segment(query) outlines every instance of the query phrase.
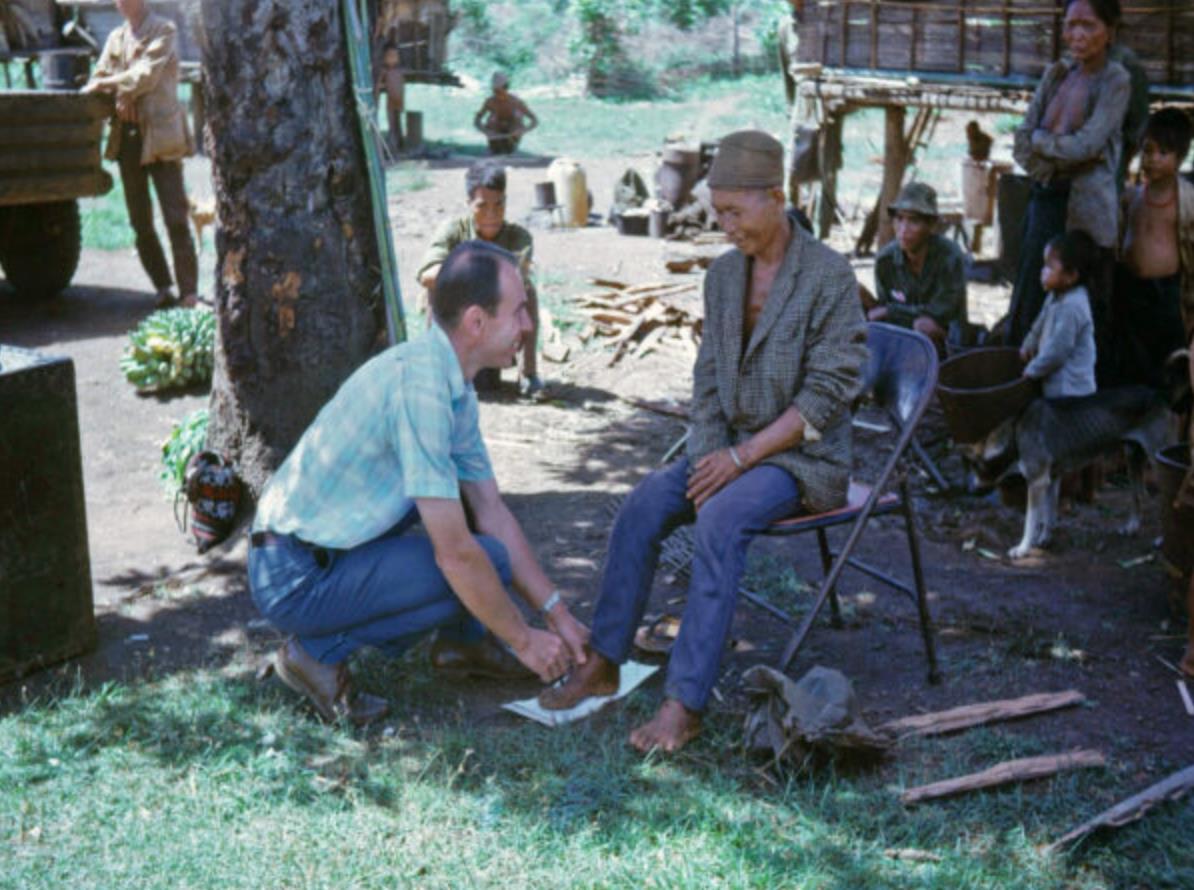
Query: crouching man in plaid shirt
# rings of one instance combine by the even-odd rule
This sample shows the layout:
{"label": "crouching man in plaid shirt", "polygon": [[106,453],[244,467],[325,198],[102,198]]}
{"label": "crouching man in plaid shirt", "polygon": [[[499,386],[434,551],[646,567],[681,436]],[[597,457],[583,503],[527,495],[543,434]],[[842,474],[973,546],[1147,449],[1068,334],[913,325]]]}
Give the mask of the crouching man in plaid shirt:
{"label": "crouching man in plaid shirt", "polygon": [[680,525],[695,523],[691,580],[679,634],[670,655],[663,702],[653,719],[631,732],[630,743],[639,750],[675,750],[695,736],[718,674],[751,537],[774,521],[804,510],[826,511],[845,504],[851,463],[850,405],[861,389],[866,358],[865,331],[854,274],[847,260],[806,234],[784,210],[782,146],[760,131],[739,131],[723,139],[707,179],[720,226],[735,247],[714,261],[705,279],[703,337],[696,362],[687,456],[648,476],[631,493],[616,517],[592,626],[591,655],[562,686],[542,692],[539,703],[548,708],[568,709],[587,697],[614,692],[651,590],[662,541]]}
{"label": "crouching man in plaid shirt", "polygon": [[[532,326],[516,257],[490,244],[470,240],[451,251],[440,272],[432,307],[435,323],[420,337],[387,350],[359,367],[322,410],[266,487],[257,510],[248,562],[251,595],[263,615],[292,638],[275,654],[274,669],[286,685],[306,696],[325,720],[346,718],[360,726],[386,714],[385,700],[353,691],[346,662],[355,650],[368,644],[396,656],[434,628],[440,632],[431,654],[435,668],[459,674],[505,678],[529,671],[548,683],[584,659],[588,630],[575,619],[536,560],[519,525],[502,500],[480,432],[477,398],[471,380],[481,368],[509,367]],[[506,591],[509,585],[546,620],[548,631],[530,628]],[[466,506],[472,513],[475,532],[466,519]]]}

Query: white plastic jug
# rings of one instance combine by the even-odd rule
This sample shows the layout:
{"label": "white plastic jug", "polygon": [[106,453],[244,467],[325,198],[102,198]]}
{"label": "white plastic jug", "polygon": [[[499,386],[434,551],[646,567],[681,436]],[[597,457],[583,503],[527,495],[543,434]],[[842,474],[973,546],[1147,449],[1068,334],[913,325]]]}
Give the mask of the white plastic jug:
{"label": "white plastic jug", "polygon": [[551,163],[547,170],[547,176],[554,183],[557,201],[561,204],[562,224],[571,227],[582,227],[587,224],[589,212],[589,199],[584,169],[578,162],[567,158],[558,158]]}

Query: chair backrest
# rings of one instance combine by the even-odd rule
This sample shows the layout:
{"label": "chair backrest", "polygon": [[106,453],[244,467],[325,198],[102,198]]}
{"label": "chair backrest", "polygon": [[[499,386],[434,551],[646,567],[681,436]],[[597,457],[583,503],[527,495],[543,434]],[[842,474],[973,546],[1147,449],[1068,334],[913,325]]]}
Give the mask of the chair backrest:
{"label": "chair backrest", "polygon": [[867,328],[867,341],[869,359],[864,378],[865,391],[869,392],[877,403],[898,423],[902,431],[910,430],[919,420],[935,393],[938,373],[938,361],[936,349],[928,337],[916,331],[879,322],[869,322]]}

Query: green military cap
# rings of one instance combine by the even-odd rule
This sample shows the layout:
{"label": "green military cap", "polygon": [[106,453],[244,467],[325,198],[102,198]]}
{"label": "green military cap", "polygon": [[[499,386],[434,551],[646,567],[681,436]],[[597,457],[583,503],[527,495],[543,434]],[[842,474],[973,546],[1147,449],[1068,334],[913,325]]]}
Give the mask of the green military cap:
{"label": "green military cap", "polygon": [[935,189],[926,183],[920,182],[911,182],[902,189],[896,201],[888,206],[888,212],[891,216],[901,211],[914,213],[931,218],[937,218],[939,214],[937,206],[937,195]]}

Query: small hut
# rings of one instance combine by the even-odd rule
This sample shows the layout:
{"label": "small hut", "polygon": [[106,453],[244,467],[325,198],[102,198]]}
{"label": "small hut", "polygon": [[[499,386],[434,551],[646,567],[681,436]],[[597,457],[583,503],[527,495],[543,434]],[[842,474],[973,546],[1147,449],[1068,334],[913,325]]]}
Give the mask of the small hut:
{"label": "small hut", "polygon": [[381,47],[391,44],[397,47],[407,81],[443,84],[459,84],[458,78],[447,69],[447,39],[453,23],[447,0],[375,0],[376,5],[372,17],[375,22],[374,33],[374,58],[379,59]]}
{"label": "small hut", "polygon": [[[1016,86],[1036,82],[1046,66],[1062,54],[1063,3],[1056,0],[821,0],[810,6],[800,28],[799,60],[837,69],[911,74],[948,83],[960,78],[983,84]],[[1125,0],[1119,40],[1135,51],[1157,92],[1190,92],[1194,86],[1194,4],[1188,0]]]}
{"label": "small hut", "polygon": [[[836,213],[836,166],[840,157],[842,119],[861,107],[883,107],[887,118],[883,187],[875,207],[887,206],[899,191],[909,162],[942,110],[1022,113],[1043,70],[1063,53],[1064,0],[810,0],[800,21],[798,59],[809,66],[810,76],[801,84],[801,97],[812,103],[821,126],[819,139],[821,178],[816,210],[821,234],[826,235]],[[1160,99],[1194,99],[1194,0],[1125,0],[1118,39],[1136,53],[1149,78],[1153,97]],[[875,212],[858,246],[865,250],[877,233],[880,246],[892,236],[886,214]],[[905,126],[907,108],[916,110],[911,124]]]}

